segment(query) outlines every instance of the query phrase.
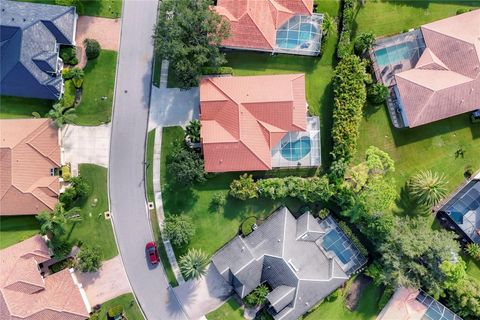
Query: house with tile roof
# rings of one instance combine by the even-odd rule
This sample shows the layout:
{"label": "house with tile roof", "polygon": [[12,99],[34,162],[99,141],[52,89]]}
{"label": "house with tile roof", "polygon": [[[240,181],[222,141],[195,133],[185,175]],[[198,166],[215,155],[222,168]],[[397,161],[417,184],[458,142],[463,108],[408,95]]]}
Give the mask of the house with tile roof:
{"label": "house with tile roof", "polygon": [[246,237],[237,236],[212,256],[212,263],[221,275],[233,288],[236,294],[243,298],[261,284],[265,284],[271,289],[267,297],[267,308],[275,320],[292,320],[297,319],[349,279],[351,275],[359,270],[367,261],[341,230],[331,216],[323,220],[316,219],[309,213],[305,213],[296,219],[286,207],[281,207]]}
{"label": "house with tile roof", "polygon": [[320,51],[321,33],[321,27],[324,15],[313,13],[313,0],[218,0],[214,10],[230,22],[230,37],[221,44],[227,48],[272,52],[281,52],[293,54],[312,55],[318,55]]}
{"label": "house with tile roof", "polygon": [[4,320],[35,319],[64,320],[84,320],[88,318],[90,307],[87,297],[72,270],[65,269],[61,271],[44,277],[40,270],[43,263],[51,259],[51,255],[46,243],[39,234],[33,237],[7,248],[0,250],[0,263],[1,267],[0,278],[0,319]]}
{"label": "house with tile roof", "polygon": [[[378,49],[374,47],[377,63],[381,59],[377,74],[387,86],[391,87],[394,99],[390,112],[393,123],[397,127],[415,127],[480,109],[480,9],[423,25],[420,29],[401,35],[379,40],[377,43],[384,43],[385,47]],[[385,56],[387,61],[384,66]],[[378,72],[383,67],[384,71]],[[379,58],[379,51],[382,51]]]}
{"label": "house with tile roof", "polygon": [[70,7],[4,0],[0,0],[1,17],[0,22],[0,62],[2,67],[0,71],[0,95],[15,96],[57,100],[63,95],[63,80],[61,74],[63,63],[59,55],[59,45],[75,45],[75,38],[77,15],[75,7]]}
{"label": "house with tile roof", "polygon": [[395,292],[387,304],[376,318],[376,320],[462,320],[462,318],[422,291],[412,288],[400,287]]}
{"label": "house with tile roof", "polygon": [[251,76],[236,77],[232,76],[220,77],[208,77],[201,80],[200,85],[200,102],[201,140],[205,163],[205,171],[210,172],[269,170],[273,167],[306,166],[318,166],[320,159],[319,153],[318,118],[307,118],[307,104],[305,94],[305,74],[288,74],[286,75]]}
{"label": "house with tile roof", "polygon": [[45,210],[52,210],[57,202],[60,188],[59,177],[53,175],[54,169],[60,167],[60,151],[58,129],[54,127],[48,119],[5,119],[0,121],[0,216],[9,215],[33,215]]}

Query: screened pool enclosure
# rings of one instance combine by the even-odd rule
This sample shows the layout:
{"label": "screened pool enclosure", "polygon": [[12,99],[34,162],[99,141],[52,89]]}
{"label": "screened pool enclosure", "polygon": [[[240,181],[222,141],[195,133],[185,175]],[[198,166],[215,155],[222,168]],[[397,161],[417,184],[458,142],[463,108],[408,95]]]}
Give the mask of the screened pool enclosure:
{"label": "screened pool enclosure", "polygon": [[323,14],[312,14],[311,16],[303,15],[296,15],[291,18],[276,31],[276,47],[274,52],[279,53],[283,53],[305,55],[315,56],[319,54],[321,45]]}

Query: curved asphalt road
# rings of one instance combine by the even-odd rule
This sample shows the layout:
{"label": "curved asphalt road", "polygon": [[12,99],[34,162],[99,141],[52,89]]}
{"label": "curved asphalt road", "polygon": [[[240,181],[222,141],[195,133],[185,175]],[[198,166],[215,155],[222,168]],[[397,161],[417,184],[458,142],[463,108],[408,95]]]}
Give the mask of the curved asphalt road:
{"label": "curved asphalt road", "polygon": [[135,295],[144,313],[148,320],[182,320],[186,318],[167,281],[161,264],[155,268],[149,267],[145,253],[145,244],[153,239],[147,208],[144,181],[144,160],[150,91],[153,50],[151,36],[156,17],[158,1],[153,0],[123,0],[122,31],[121,35],[115,92],[115,97],[111,137],[109,173],[109,183],[110,205],[116,238],[125,269]]}

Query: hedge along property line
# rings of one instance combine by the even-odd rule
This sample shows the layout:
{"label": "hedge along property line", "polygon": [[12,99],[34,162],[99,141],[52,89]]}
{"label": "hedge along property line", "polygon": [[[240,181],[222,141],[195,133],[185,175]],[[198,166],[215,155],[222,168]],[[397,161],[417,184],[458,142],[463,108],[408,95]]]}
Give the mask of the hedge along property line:
{"label": "hedge along property line", "polygon": [[307,178],[290,176],[283,178],[275,178],[261,179],[256,182],[258,192],[261,197],[269,198],[274,200],[289,197],[296,198],[303,201],[311,203],[319,201],[327,202],[333,195],[333,189],[329,182],[328,178],[324,176],[320,177],[311,177]]}
{"label": "hedge along property line", "polygon": [[352,231],[348,225],[344,222],[344,221],[336,219],[337,223],[340,228],[356,247],[363,256],[367,257],[369,253],[368,251],[353,232]]}
{"label": "hedge along property line", "polygon": [[365,62],[358,57],[353,55],[349,55],[342,59],[335,69],[333,78],[334,98],[333,121],[332,131],[333,147],[331,154],[334,161],[340,161],[343,159],[344,163],[348,163],[352,158],[356,151],[357,140],[359,135],[359,128],[362,118],[362,109],[366,101],[366,90],[365,83],[368,79],[368,75],[365,70],[366,67]]}
{"label": "hedge along property line", "polygon": [[340,35],[337,50],[337,56],[340,60],[350,54],[352,49],[351,42],[351,34],[354,18],[354,11],[356,4],[356,0],[343,0],[342,15],[341,13],[342,19],[342,23]]}

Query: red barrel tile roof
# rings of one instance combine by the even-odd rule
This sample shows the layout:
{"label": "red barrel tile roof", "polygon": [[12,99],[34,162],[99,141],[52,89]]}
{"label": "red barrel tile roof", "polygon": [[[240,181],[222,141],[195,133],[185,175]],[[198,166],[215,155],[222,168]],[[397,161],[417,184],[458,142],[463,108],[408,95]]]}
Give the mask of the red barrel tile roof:
{"label": "red barrel tile roof", "polygon": [[287,75],[253,76],[243,77],[214,77],[202,79],[200,84],[201,134],[206,171],[211,172],[266,170],[272,169],[271,158],[271,150],[281,139],[285,134],[291,131],[306,131],[307,104],[305,94],[305,76],[301,74],[289,74]]}
{"label": "red barrel tile roof", "polygon": [[0,169],[0,215],[29,215],[38,213],[44,210],[52,210],[57,202],[60,186],[58,177],[50,176],[50,169],[60,166],[60,150],[58,138],[58,129],[54,128],[48,119],[21,119],[19,120],[0,120],[0,154],[1,160]]}
{"label": "red barrel tile roof", "polygon": [[395,75],[398,88],[407,118],[409,127],[414,127],[471,111],[480,108],[480,9],[470,12],[423,25],[421,29],[426,45],[425,50],[414,68]]}
{"label": "red barrel tile roof", "polygon": [[37,265],[50,259],[50,254],[44,239],[38,235],[0,251],[1,270],[0,275],[0,319],[5,320],[29,319],[70,320],[85,320],[89,315],[79,290],[75,284],[69,270],[66,269],[43,278]]}
{"label": "red barrel tile roof", "polygon": [[285,23],[291,17],[298,14],[311,15],[313,11],[313,0],[218,0],[217,4],[214,8],[218,13],[230,21],[231,28],[230,33],[232,35],[221,44],[228,47],[252,49],[272,51],[275,46],[276,40],[276,29]]}

